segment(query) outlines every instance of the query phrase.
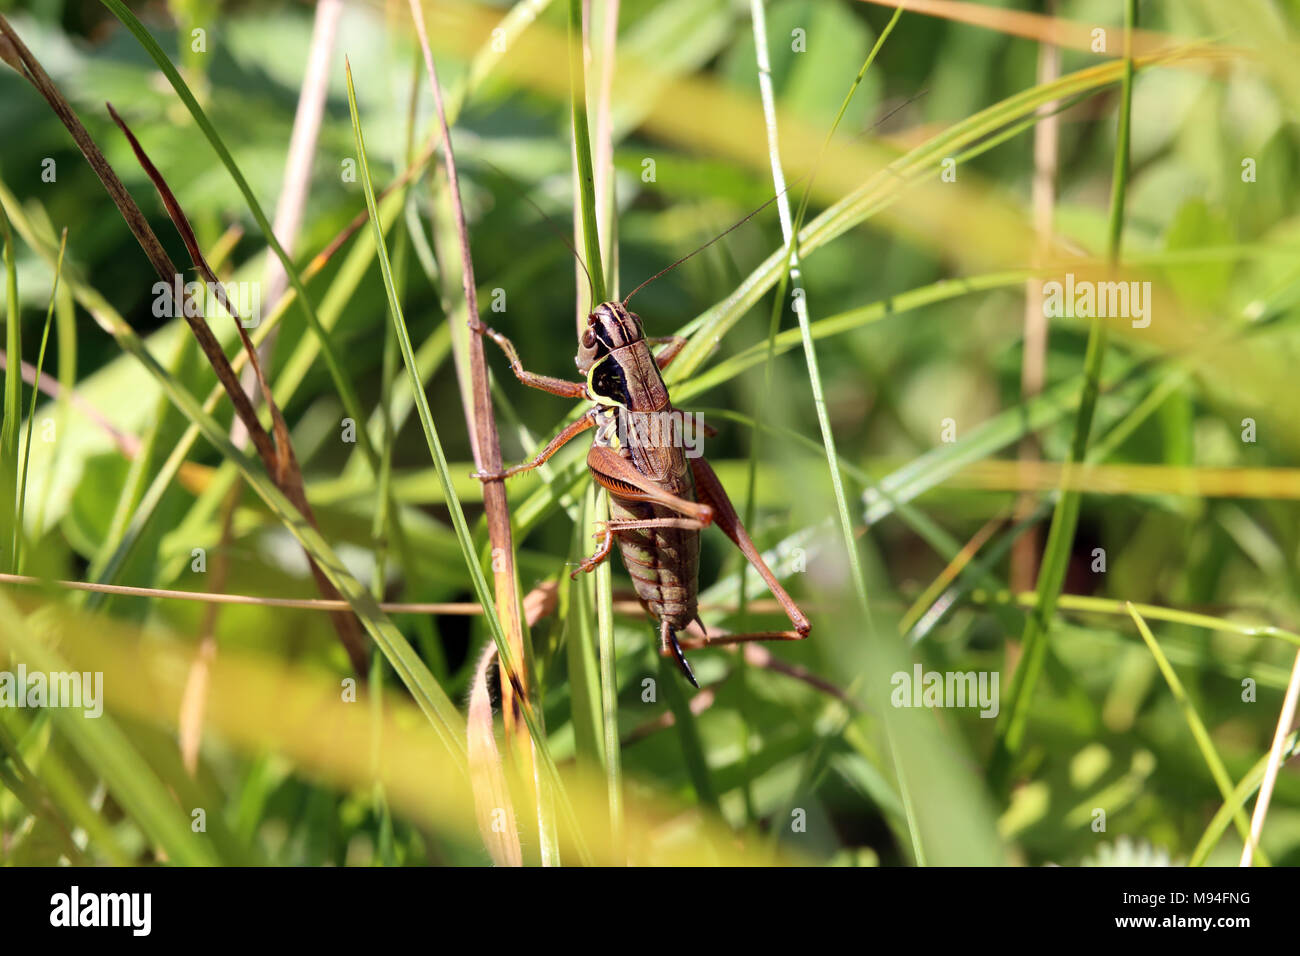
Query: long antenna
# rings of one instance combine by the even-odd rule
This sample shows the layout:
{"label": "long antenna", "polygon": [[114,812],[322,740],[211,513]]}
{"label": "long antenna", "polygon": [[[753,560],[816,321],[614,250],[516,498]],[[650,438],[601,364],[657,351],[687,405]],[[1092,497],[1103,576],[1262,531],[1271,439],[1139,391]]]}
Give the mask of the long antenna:
{"label": "long antenna", "polygon": [[857,134],[854,139],[858,139],[882,125],[903,109],[915,102],[928,93],[928,88],[921,90],[903,101],[895,107],[875,121],[871,126],[864,129]]}
{"label": "long antenna", "polygon": [[573,255],[582,269],[587,278],[589,289],[589,295],[593,302],[595,298],[594,281],[581,255],[567,235],[562,231],[537,203],[515,184],[511,176],[489,160],[479,157],[474,161],[490,168],[497,173],[518,196],[531,206],[540,215],[543,222],[564,244]]}
{"label": "long antenna", "polygon": [[[784,189],[768,199],[761,205],[718,235],[714,237],[644,281],[630,292],[621,302],[625,307],[632,297],[643,288],[674,269],[751,219],[795,186],[815,173],[815,169],[788,183]],[[925,94],[929,90],[923,90],[903,102],[879,119],[870,127],[857,134],[854,139],[860,138],[884,123],[898,112]]]}
{"label": "long antenna", "polygon": [[801,177],[792,182],[785,189],[769,198],[751,212],[719,234],[710,239],[695,249],[644,281],[630,292],[621,302],[625,306],[635,294],[647,285],[666,274],[747,222],[774,202],[782,195],[805,177]]}

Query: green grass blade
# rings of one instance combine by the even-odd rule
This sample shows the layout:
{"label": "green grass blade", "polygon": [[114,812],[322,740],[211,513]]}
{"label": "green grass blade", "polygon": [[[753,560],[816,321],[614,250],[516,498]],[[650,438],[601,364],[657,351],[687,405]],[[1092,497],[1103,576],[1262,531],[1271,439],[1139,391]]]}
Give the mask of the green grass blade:
{"label": "green grass blade", "polygon": [[674,719],[674,726],[680,743],[687,776],[693,786],[700,806],[720,815],[717,789],[713,781],[694,713],[690,709],[689,701],[675,664],[671,659],[660,656],[652,643],[649,653],[658,660],[658,680]]}
{"label": "green grass blade", "polygon": [[21,533],[18,517],[18,439],[21,417],[22,357],[15,246],[9,219],[0,209],[0,227],[3,239],[6,280],[6,369],[3,405],[3,416],[0,420],[0,513],[11,531],[11,535],[0,534],[0,547],[9,546],[3,566],[11,572],[16,571],[18,541]]}
{"label": "green grass blade", "polygon": [[[777,192],[785,250],[784,261],[777,282],[768,336],[768,363],[766,369],[764,395],[771,391],[772,360],[780,314],[785,305],[787,288],[791,288],[809,383],[835,502],[839,528],[849,567],[849,574],[867,642],[877,640],[857,538],[855,534],[837,448],[828,413],[825,391],[811,329],[806,294],[798,267],[800,260],[800,219],[792,219],[780,154],[777,123],[768,56],[768,45],[763,0],[752,0],[751,8],[763,110],[767,122],[769,155],[774,187]],[[899,9],[883,32],[851,86],[823,145],[824,152],[856,88],[901,14]],[[895,758],[896,748],[892,729],[886,721],[884,726],[891,758],[902,794],[907,792],[903,765]],[[925,860],[916,817],[909,811],[907,822],[918,865]],[[805,189],[800,216],[805,212],[811,181]],[[751,479],[757,467],[756,450],[751,460]],[[753,500],[751,481],[750,505]]]}
{"label": "green grass blade", "polygon": [[[1054,82],[1027,89],[967,118],[906,153],[805,226],[799,237],[799,251],[805,257],[896,201],[907,185],[938,175],[940,160],[966,149],[1012,124],[1031,117],[1039,107],[1086,92],[1098,90],[1123,79],[1124,63],[1113,62],[1072,73]],[[671,383],[688,382],[712,352],[718,339],[739,321],[779,279],[786,255],[784,246],[774,252],[747,276],[732,294],[690,323],[691,339],[665,375]],[[1172,60],[1195,51],[1196,46],[1177,49],[1138,61],[1144,66]]]}
{"label": "green grass blade", "polygon": [[22,574],[23,560],[22,544],[24,537],[24,521],[28,470],[30,462],[31,442],[35,424],[35,414],[44,359],[54,312],[66,243],[66,228],[61,236],[58,258],[55,268],[51,293],[38,354],[30,404],[16,508],[15,571]]}
{"label": "green grass blade", "polygon": [[[1233,790],[1231,797],[1216,812],[1193,851],[1187,865],[1191,867],[1203,866],[1231,822],[1244,811],[1245,804],[1258,791],[1267,769],[1270,755],[1266,752],[1252,767]],[[1283,761],[1294,756],[1300,748],[1300,729],[1289,734],[1283,746]]]}
{"label": "green grass blade", "polygon": [[56,748],[47,748],[42,755],[39,769],[41,781],[54,802],[60,807],[67,818],[85,831],[88,845],[96,847],[113,866],[129,866],[135,861],[122,845],[110,823],[88,801],[82,789],[82,783],[74,774]]}
{"label": "green grass blade", "polygon": [[[0,719],[0,788],[7,789],[23,806],[31,817],[44,819],[54,825],[63,851],[72,865],[85,866],[91,863],[72,838],[72,827],[56,810],[56,806],[42,780],[35,775],[25,762],[17,741]],[[11,838],[10,845],[5,851],[0,851],[0,859],[11,853],[17,840]]]}
{"label": "green grass blade", "polygon": [[587,268],[592,283],[590,309],[606,300],[607,290],[602,264],[595,196],[595,186],[587,108],[585,73],[582,38],[583,34],[582,0],[568,0],[568,30],[571,112],[576,161],[578,170],[578,195]]}
{"label": "green grass blade", "polygon": [[[1056,601],[1063,586],[1076,531],[1082,499],[1081,491],[1063,487],[1052,517],[1038,579],[1039,604],[1026,621],[1022,639],[1022,656],[1013,676],[1009,705],[998,720],[998,735],[989,769],[990,782],[997,790],[1008,786],[1013,760],[1026,734],[1030,702],[1043,667],[1050,623],[1054,615]],[[1136,28],[1137,0],[1125,0],[1125,53],[1121,83],[1120,110],[1108,234],[1110,264],[1118,265],[1124,219],[1126,190],[1129,171],[1129,144],[1134,68],[1131,52],[1132,32]],[[1094,317],[1091,322],[1084,363],[1084,389],[1079,404],[1066,468],[1084,461],[1100,388],[1101,373],[1107,347],[1108,329],[1105,319]]]}
{"label": "green grass blade", "polygon": [[[87,577],[96,580],[112,580],[122,568],[126,557],[136,542],[134,538],[128,544],[124,540],[133,525],[143,531],[153,511],[141,509],[142,499],[148,492],[145,483],[157,455],[170,404],[165,396],[159,395],[155,401],[155,409],[135,456],[131,461],[104,541],[87,569]],[[196,346],[193,335],[185,335],[178,340],[169,373],[182,381],[186,365]],[[84,606],[91,609],[101,607],[108,602],[107,596],[95,593]],[[113,565],[119,554],[122,561]],[[112,574],[105,572],[112,564]],[[175,459],[178,471],[180,459]]]}
{"label": "green grass blade", "polygon": [[[360,404],[350,380],[344,372],[336,351],[311,303],[298,268],[275,236],[271,225],[246,180],[220,136],[175,66],[149,32],[121,0],[101,0],[134,36],[154,60],[190,113],[244,197],[249,209],[268,244],[283,266],[311,331],[317,337],[331,377],[347,412],[357,422],[364,422]],[[370,463],[377,470],[377,454],[363,428],[359,429],[360,444]]]}
{"label": "green grass blade", "polygon": [[[1036,397],[1031,403],[1006,410],[961,437],[957,443],[943,445],[925,453],[900,468],[865,493],[868,523],[874,523],[957,471],[963,464],[984,458],[1028,433],[1051,425],[1077,406],[1084,382],[1082,372]],[[922,307],[951,300],[965,294],[1018,286],[1044,271],[1023,269],[990,273],[959,279],[945,279],[813,322],[810,328],[814,339],[827,338]],[[765,360],[766,343],[758,343],[673,386],[674,399],[683,402],[729,381]],[[530,529],[554,510],[560,497],[569,491],[583,469],[580,461],[556,469],[555,478],[536,490],[514,513],[517,530]],[[1127,356],[1112,356],[1112,381],[1102,392],[1147,388],[1155,372],[1130,365]],[[776,339],[776,354],[787,352],[803,342],[798,328],[781,332]],[[1133,262],[1153,267],[1169,264],[1185,257],[1180,253],[1135,256]],[[1261,248],[1253,252],[1267,256],[1268,250]],[[565,419],[552,430],[558,431]]]}
{"label": "green grass blade", "polygon": [[[588,767],[595,773],[603,773],[607,743],[602,719],[603,707],[601,664],[598,654],[597,637],[593,624],[596,617],[595,603],[595,576],[583,574],[572,580],[565,569],[561,574],[557,621],[562,622],[562,639],[565,643],[567,671],[571,700],[571,719],[574,728],[575,754],[580,765]],[[590,537],[584,532],[595,523],[597,485],[589,483],[574,521],[569,555],[572,566],[586,557]]]}
{"label": "green grass blade", "polygon": [[[766,404],[772,394],[775,369],[776,343],[785,301],[785,291],[790,281],[792,267],[796,256],[797,242],[791,242],[791,236],[798,236],[802,228],[812,188],[816,170],[855,93],[886,39],[904,12],[900,6],[876,41],[850,86],[828,131],[813,171],[806,180],[799,206],[786,236],[786,254],[777,293],[773,298],[765,355],[763,383],[755,419],[759,421],[766,419]],[[759,58],[760,80],[765,110],[771,112],[771,80],[768,60],[763,0],[755,0],[751,5],[756,54]],[[761,432],[755,431],[750,444],[750,460],[744,520],[747,526],[754,526],[755,502],[754,496],[761,442]],[[788,201],[783,196],[780,203],[783,227],[788,214]],[[743,576],[739,605],[742,615],[747,602]],[[797,338],[802,345],[805,339],[805,323],[801,321]],[[779,153],[773,149],[774,172],[779,166]],[[770,119],[769,129],[775,134],[774,115]]]}
{"label": "green grass blade", "polygon": [[[156,380],[170,400],[216,450],[238,468],[240,474],[276,517],[321,567],[330,580],[350,604],[369,633],[376,640],[451,753],[463,756],[465,747],[462,717],[419,657],[369,593],[346,568],[331,545],[303,517],[267,476],[264,470],[231,442],[227,431],[201,405],[185,385],[174,378],[146,348],[144,342],[100,294],[68,271],[65,281],[83,307]],[[35,234],[13,195],[0,184],[0,203],[30,246],[53,265],[57,252]]]}
{"label": "green grass blade", "polygon": [[[1300,648],[1300,634],[1269,625],[1253,625],[1234,620],[1181,609],[1082,595],[1062,595],[1058,605],[1062,609],[1084,613],[1097,613],[1113,615],[1130,614],[1130,607],[1144,617],[1197,628],[1252,637],[1273,638]],[[1017,602],[1030,607],[1036,599],[1036,594],[1030,592],[1016,597]]]}
{"label": "green grass blade", "polygon": [[[131,519],[112,553],[98,570],[97,582],[112,583],[146,530],[165,494],[174,486],[177,474],[200,436],[199,428],[191,423],[178,440],[131,514]],[[373,253],[369,232],[358,240],[326,291],[320,315],[326,330],[333,327],[360,282],[363,271]],[[319,341],[313,337],[301,339],[293,353],[276,374],[273,393],[282,408],[292,399],[320,349]],[[259,346],[278,324],[297,294],[291,288],[277,303],[273,310],[250,334],[254,344]],[[203,408],[211,415],[225,394],[219,384],[212,388]],[[227,484],[233,479],[234,465],[223,464],[221,474],[214,480]],[[381,210],[396,209],[401,197],[394,194],[381,203]],[[90,610],[102,602],[101,595],[91,595],[85,605]],[[242,351],[231,363],[238,372],[247,356]],[[216,494],[211,501],[218,502],[221,496]]]}
{"label": "green grass blade", "polygon": [[[350,64],[347,68],[349,104],[357,152],[358,165],[388,299],[390,314],[398,339],[425,439],[434,462],[475,594],[484,610],[484,617],[508,672],[518,674],[523,663],[517,660],[502,628],[492,594],[478,560],[472,536],[451,479],[445,455],[423,387],[401,305],[397,295],[371,180],[356,102]],[[542,763],[571,817],[572,811],[564,796],[557,768],[531,701],[521,695],[522,712]],[[584,858],[588,857],[576,825],[573,835]]]}
{"label": "green grass blade", "polygon": [[[61,392],[56,402],[56,412],[54,422],[56,434],[65,434],[71,412],[71,395],[75,387],[77,374],[77,337],[75,305],[66,286],[62,286],[56,300],[55,318],[58,345],[57,366],[57,379]],[[39,535],[46,526],[46,515],[53,482],[43,482],[34,526]],[[64,443],[56,443],[49,464],[49,475],[57,474],[64,449]]]}
{"label": "green grass blade", "polygon": [[[1143,639],[1150,650],[1183,715],[1226,805],[1232,805],[1234,786],[1227,770],[1217,752],[1207,730],[1176,673],[1156,641],[1144,619],[1130,602],[1127,608]],[[1233,815],[1233,820],[1244,842],[1250,842],[1250,824],[1243,809],[1238,805]],[[1268,865],[1262,850],[1257,847],[1256,851],[1262,864]]]}
{"label": "green grass blade", "polygon": [[[87,720],[81,711],[57,706],[48,710],[55,725],[74,745],[88,763],[103,775],[114,795],[131,817],[167,854],[171,862],[182,865],[215,865],[221,862],[212,844],[192,833],[189,819],[143,757],[111,717],[106,714]],[[0,641],[33,670],[49,673],[69,671],[67,665],[30,631],[22,613],[6,596],[0,594]]]}
{"label": "green grass blade", "polygon": [[[611,562],[605,559],[595,570],[596,621],[600,683],[600,710],[603,733],[603,767],[607,789],[611,832],[616,845],[623,845],[623,810],[621,748],[618,717],[618,690],[612,604],[612,575]],[[596,494],[595,513],[608,517],[608,494],[603,488]]]}
{"label": "green grass blade", "polygon": [[470,532],[451,479],[442,445],[424,391],[389,261],[369,170],[349,64],[348,69],[349,104],[358,154],[358,163],[376,245],[376,250],[388,298],[390,314],[398,340],[421,425],[445,495],[451,517],[476,594],[485,611],[485,617],[507,668],[519,674],[519,662],[514,660],[479,562]]}
{"label": "green grass blade", "polygon": [[[577,172],[577,197],[583,245],[591,287],[589,309],[608,298],[608,287],[603,269],[587,104],[585,66],[583,51],[583,5],[581,0],[568,0],[568,36],[571,120]],[[621,846],[623,824],[622,773],[618,722],[616,652],[613,625],[611,567],[607,559],[595,571],[595,596],[604,764],[611,832]],[[595,516],[598,523],[609,520],[608,495],[602,491],[595,498]],[[615,52],[607,50],[604,55],[612,56]]]}

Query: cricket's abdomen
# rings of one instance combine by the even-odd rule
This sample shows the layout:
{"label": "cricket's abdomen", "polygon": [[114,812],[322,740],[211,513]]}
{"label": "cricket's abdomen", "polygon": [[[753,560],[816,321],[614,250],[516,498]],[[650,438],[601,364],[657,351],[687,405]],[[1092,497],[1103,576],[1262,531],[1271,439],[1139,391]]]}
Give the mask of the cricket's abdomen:
{"label": "cricket's abdomen", "polygon": [[[684,629],[697,615],[699,543],[699,531],[668,527],[624,530],[615,533],[624,564],[632,580],[641,604],[658,620],[667,621],[674,631]],[[680,514],[664,507],[610,494],[610,514],[612,520],[643,520],[655,518],[681,518]],[[665,490],[688,500],[696,500],[691,474],[687,473],[664,483]]]}

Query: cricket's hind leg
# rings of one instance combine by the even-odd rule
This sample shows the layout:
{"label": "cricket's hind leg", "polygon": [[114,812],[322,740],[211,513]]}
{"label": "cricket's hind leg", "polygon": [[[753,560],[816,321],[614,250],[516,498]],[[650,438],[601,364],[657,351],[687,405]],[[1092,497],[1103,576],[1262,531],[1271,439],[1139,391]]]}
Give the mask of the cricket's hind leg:
{"label": "cricket's hind leg", "polygon": [[763,559],[740,520],[734,507],[712,468],[703,457],[690,460],[697,494],[701,502],[711,507],[713,520],[731,539],[762,578],[787,614],[793,626],[793,631],[768,631],[688,640],[685,645],[691,649],[711,645],[773,640],[796,641],[806,639],[812,628],[806,616],[781,585]]}
{"label": "cricket's hind leg", "polygon": [[678,641],[675,631],[668,620],[660,620],[661,654],[672,657],[692,685],[698,689],[700,686],[687,659],[686,658]]}

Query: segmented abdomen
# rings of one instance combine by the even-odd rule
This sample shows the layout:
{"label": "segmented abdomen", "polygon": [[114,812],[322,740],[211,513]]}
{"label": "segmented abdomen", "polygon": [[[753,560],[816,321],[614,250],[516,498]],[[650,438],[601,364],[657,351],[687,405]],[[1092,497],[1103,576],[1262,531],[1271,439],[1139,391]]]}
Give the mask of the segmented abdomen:
{"label": "segmented abdomen", "polygon": [[[657,619],[667,621],[674,630],[683,629],[697,614],[699,541],[699,531],[668,527],[616,531],[616,535],[624,564],[632,579],[640,602]],[[611,520],[643,520],[655,518],[682,518],[680,514],[666,507],[610,495]],[[666,490],[688,500],[695,500],[695,489],[688,469],[684,474],[661,483]]]}

